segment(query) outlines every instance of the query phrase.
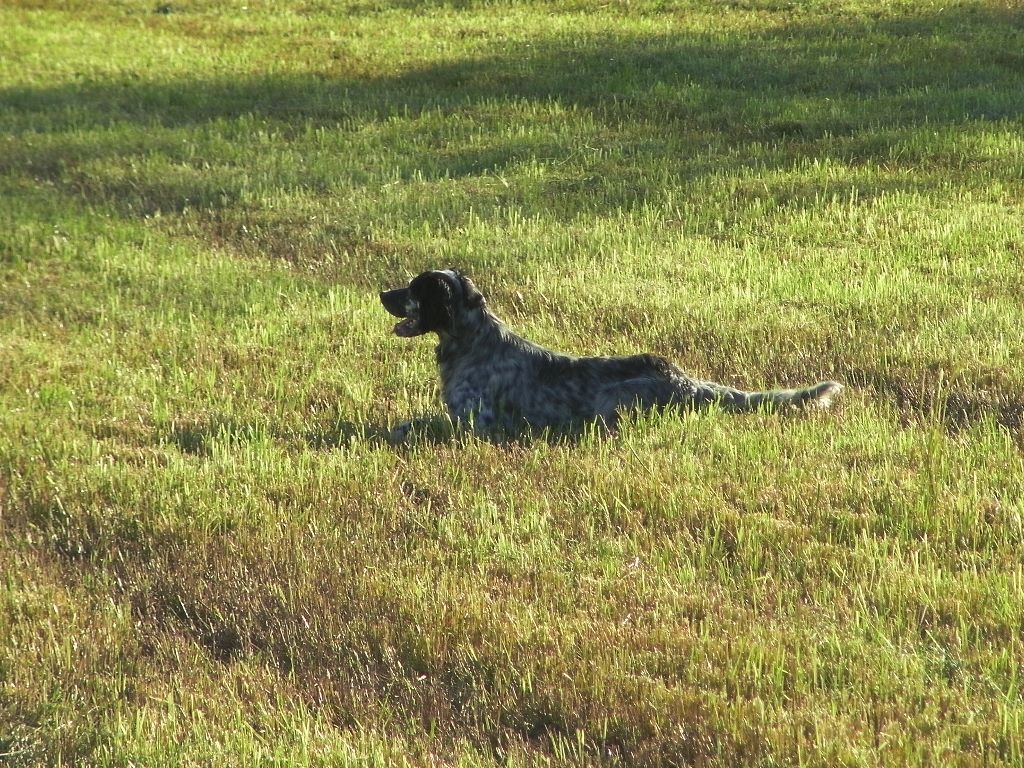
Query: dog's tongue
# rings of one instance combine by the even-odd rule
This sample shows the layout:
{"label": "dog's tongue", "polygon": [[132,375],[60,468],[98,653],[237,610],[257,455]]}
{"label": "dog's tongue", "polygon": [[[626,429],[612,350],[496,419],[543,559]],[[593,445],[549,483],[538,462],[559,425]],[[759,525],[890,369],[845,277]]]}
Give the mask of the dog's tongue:
{"label": "dog's tongue", "polygon": [[411,318],[405,318],[394,326],[393,332],[400,337],[412,337],[418,335],[414,320]]}

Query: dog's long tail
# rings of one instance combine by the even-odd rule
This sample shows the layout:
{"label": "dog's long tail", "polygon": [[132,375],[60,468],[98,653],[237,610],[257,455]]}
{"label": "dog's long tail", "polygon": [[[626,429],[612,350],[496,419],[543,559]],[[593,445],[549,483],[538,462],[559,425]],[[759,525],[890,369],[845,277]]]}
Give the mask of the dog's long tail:
{"label": "dog's long tail", "polygon": [[733,411],[751,411],[761,409],[773,410],[784,407],[802,408],[807,407],[827,408],[831,405],[833,398],[842,391],[843,385],[835,381],[824,381],[809,387],[794,389],[781,389],[758,392],[746,392],[719,385],[714,386],[714,398],[723,409]]}

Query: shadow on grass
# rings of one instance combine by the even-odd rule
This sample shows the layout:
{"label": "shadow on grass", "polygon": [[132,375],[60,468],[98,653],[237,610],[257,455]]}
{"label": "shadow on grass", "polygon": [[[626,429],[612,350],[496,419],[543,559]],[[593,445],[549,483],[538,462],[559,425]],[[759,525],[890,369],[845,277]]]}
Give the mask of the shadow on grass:
{"label": "shadow on grass", "polygon": [[[184,454],[206,458],[212,456],[217,446],[230,445],[263,440],[278,443],[300,443],[316,450],[329,450],[347,446],[355,442],[373,445],[399,445],[391,434],[391,428],[382,424],[347,420],[332,421],[329,425],[316,425],[299,434],[276,428],[273,424],[254,421],[241,421],[230,416],[218,414],[203,414],[198,416],[187,416],[174,419],[163,431],[163,439]],[[452,438],[451,429],[446,436],[441,429],[435,429],[416,436],[419,441],[431,439],[440,443]]]}
{"label": "shadow on grass", "polygon": [[897,410],[907,421],[921,419],[939,424],[950,434],[955,434],[984,422],[989,421],[1007,432],[1018,446],[1024,449],[1024,400],[1008,386],[1003,387],[996,382],[987,387],[973,386],[967,382],[944,382],[941,376],[930,374],[913,381],[906,375],[895,373],[863,369],[850,372],[852,385],[871,389],[894,404]]}
{"label": "shadow on grass", "polygon": [[[569,200],[564,212],[629,207],[654,196],[665,181],[642,169],[663,168],[685,179],[733,165],[791,163],[800,158],[837,156],[848,162],[891,159],[893,143],[914,130],[1020,118],[1024,113],[1024,14],[969,7],[892,19],[842,21],[829,25],[793,23],[759,34],[634,37],[613,33],[598,41],[543,40],[507,47],[490,55],[434,64],[387,77],[333,77],[329,72],[210,80],[132,80],[70,83],[49,87],[16,87],[0,90],[1,124],[12,136],[0,161],[1,172],[58,181],[58,186],[92,204],[103,204],[133,215],[230,208],[244,205],[252,178],[225,167],[247,163],[263,170],[261,185],[328,193],[338,185],[338,168],[303,163],[302,153],[289,165],[273,155],[287,147],[310,148],[316,128],[353,132],[389,120],[392,156],[365,160],[387,164],[404,178],[455,178],[500,172],[522,162],[563,163],[581,153],[601,149],[581,146],[580,132],[559,131],[559,118],[532,108],[555,106],[590,118],[591,141],[612,144],[617,151],[591,165],[589,174],[556,177],[545,183],[545,193]],[[474,114],[485,128],[483,146],[449,141],[442,130],[423,125],[423,119],[443,121]],[[501,128],[508,121],[552,124],[543,138],[515,136]],[[127,166],[161,157],[169,164],[140,173]],[[260,145],[258,135],[268,121],[277,127],[269,142]],[[108,167],[76,173],[85,163],[112,162],[122,173]],[[348,166],[348,183],[359,184],[360,170]]]}
{"label": "shadow on grass", "polygon": [[[681,124],[737,137],[772,139],[808,136],[820,131],[840,135],[865,127],[935,126],[1022,116],[1024,55],[1014,43],[1024,36],[1024,12],[967,7],[897,19],[828,25],[789,24],[769,32],[724,38],[707,36],[628,36],[611,33],[597,42],[540,41],[508,46],[493,55],[425,66],[390,77],[333,77],[329,72],[210,80],[152,81],[133,79],[0,89],[0,101],[16,113],[7,119],[16,129],[48,132],[116,126],[125,123],[179,127],[252,115],[302,124],[306,121],[351,126],[391,117],[412,118],[432,110],[453,112],[488,103],[522,100],[591,109],[607,123]],[[857,115],[832,115],[833,104],[848,97],[857,98]],[[766,120],[746,125],[730,116],[753,107]],[[796,107],[806,115],[803,122],[787,115]]]}
{"label": "shadow on grass", "polygon": [[162,430],[163,441],[174,446],[183,454],[205,458],[211,458],[218,446],[232,445],[262,440],[278,443],[304,445],[313,450],[331,450],[358,444],[387,448],[402,453],[424,446],[454,444],[463,441],[482,440],[496,445],[523,446],[541,440],[554,444],[574,445],[588,439],[604,438],[615,434],[595,422],[580,423],[560,429],[534,430],[525,429],[518,432],[479,433],[459,428],[442,412],[408,421],[389,425],[373,422],[359,422],[346,419],[334,420],[327,424],[313,425],[301,433],[275,428],[272,424],[238,420],[229,416],[214,414],[177,418]]}

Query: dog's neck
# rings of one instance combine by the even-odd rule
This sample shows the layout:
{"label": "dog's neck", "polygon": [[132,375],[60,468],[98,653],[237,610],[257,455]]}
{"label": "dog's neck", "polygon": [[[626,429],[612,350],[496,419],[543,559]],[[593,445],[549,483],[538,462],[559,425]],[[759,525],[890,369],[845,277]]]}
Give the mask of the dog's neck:
{"label": "dog's neck", "polygon": [[436,348],[438,362],[442,367],[472,355],[474,350],[488,350],[493,351],[511,343],[517,346],[527,343],[514,333],[495,315],[485,305],[468,313],[457,321],[450,330],[438,331],[439,342]]}

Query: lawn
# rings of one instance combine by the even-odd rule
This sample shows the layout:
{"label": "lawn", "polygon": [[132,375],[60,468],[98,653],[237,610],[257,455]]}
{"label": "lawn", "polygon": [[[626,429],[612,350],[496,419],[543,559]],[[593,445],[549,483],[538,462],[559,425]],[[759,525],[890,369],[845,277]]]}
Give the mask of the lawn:
{"label": "lawn", "polygon": [[[1010,0],[738,0],[734,2],[329,2],[325,0],[0,0],[0,766],[410,765],[840,766],[1024,765],[1024,9]],[[832,411],[735,416],[715,411],[632,416],[616,434],[488,440],[439,429],[396,446],[386,436],[397,421],[440,413],[431,342],[396,338],[376,293],[426,269],[455,266],[470,274],[506,323],[539,343],[578,354],[661,353],[694,375],[750,389],[836,378],[848,386]]]}

